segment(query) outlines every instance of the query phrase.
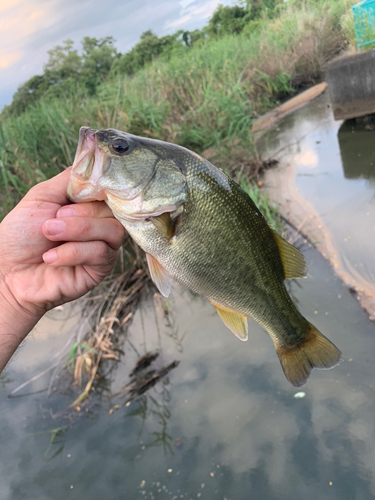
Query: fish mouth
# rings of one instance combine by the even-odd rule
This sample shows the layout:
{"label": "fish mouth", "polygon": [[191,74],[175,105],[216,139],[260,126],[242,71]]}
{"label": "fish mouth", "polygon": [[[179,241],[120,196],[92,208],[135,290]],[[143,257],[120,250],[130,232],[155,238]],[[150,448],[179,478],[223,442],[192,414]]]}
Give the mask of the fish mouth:
{"label": "fish mouth", "polygon": [[101,145],[102,142],[101,137],[105,131],[89,128],[91,127],[81,127],[79,133],[79,140],[72,168],[70,180],[68,185],[67,194],[68,199],[73,202],[108,201],[107,193],[115,195],[123,200],[130,201],[138,197],[144,188],[144,186],[126,187],[116,190],[108,185],[109,170],[112,159],[110,154]]}
{"label": "fish mouth", "polygon": [[102,175],[104,166],[108,161],[107,155],[99,149],[96,139],[97,130],[86,127],[81,127],[79,134],[79,140],[73,164],[70,180],[68,185],[67,194],[68,199],[73,202],[101,200],[106,200],[107,196],[104,189],[100,188],[100,184],[99,180]]}

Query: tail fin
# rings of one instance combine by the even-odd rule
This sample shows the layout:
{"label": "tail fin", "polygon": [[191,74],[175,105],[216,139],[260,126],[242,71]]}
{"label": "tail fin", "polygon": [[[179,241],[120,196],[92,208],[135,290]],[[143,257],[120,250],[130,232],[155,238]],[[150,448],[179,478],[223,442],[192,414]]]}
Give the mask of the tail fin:
{"label": "tail fin", "polygon": [[307,322],[308,332],[306,336],[306,340],[301,344],[290,348],[286,347],[276,346],[276,350],[283,370],[286,377],[293,386],[300,387],[305,384],[313,368],[330,368],[336,365],[340,362],[341,352],[311,324]]}

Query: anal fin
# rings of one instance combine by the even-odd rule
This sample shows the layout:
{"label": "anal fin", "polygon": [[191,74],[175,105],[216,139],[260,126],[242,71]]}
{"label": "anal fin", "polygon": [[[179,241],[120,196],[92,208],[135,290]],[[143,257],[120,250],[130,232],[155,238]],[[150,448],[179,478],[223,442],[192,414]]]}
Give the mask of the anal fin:
{"label": "anal fin", "polygon": [[219,315],[224,324],[234,333],[236,337],[243,341],[248,341],[248,331],[247,316],[237,312],[225,308],[211,301],[210,301],[213,306]]}
{"label": "anal fin", "polygon": [[146,257],[151,277],[154,282],[162,295],[167,298],[170,293],[171,286],[173,279],[160,263],[158,262],[156,258],[146,252]]}

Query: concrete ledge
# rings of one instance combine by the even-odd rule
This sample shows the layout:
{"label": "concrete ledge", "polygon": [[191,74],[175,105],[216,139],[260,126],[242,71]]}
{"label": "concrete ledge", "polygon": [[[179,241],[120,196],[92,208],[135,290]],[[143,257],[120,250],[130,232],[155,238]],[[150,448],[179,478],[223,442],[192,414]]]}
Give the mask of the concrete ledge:
{"label": "concrete ledge", "polygon": [[336,120],[349,119],[375,113],[375,49],[370,51],[336,59],[328,65],[326,75],[334,116]]}

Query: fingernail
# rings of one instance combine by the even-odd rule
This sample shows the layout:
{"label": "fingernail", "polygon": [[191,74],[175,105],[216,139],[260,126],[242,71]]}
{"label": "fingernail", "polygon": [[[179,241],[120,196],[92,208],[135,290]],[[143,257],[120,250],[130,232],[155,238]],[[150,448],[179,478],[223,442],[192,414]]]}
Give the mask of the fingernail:
{"label": "fingernail", "polygon": [[45,223],[46,234],[50,235],[57,235],[61,233],[65,230],[65,222],[61,220],[53,219],[49,220]]}
{"label": "fingernail", "polygon": [[43,259],[46,264],[52,264],[57,258],[57,254],[56,250],[53,249],[43,254]]}
{"label": "fingernail", "polygon": [[69,217],[75,216],[76,214],[75,210],[71,207],[63,207],[57,212],[57,216],[58,218]]}

